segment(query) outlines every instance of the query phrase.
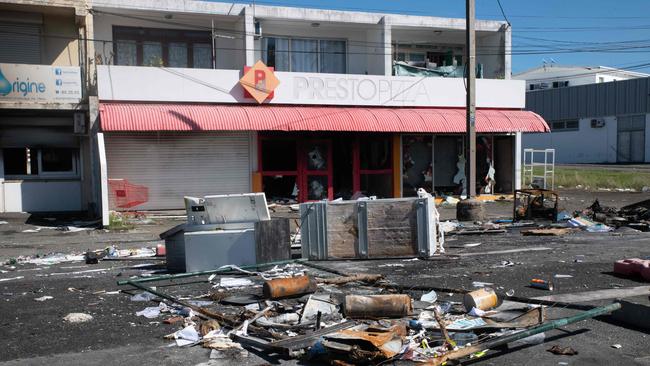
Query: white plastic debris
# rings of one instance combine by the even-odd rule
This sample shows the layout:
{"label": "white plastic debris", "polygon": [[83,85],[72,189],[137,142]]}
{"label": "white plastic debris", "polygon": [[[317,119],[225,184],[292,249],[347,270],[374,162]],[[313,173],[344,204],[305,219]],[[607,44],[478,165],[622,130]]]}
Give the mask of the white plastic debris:
{"label": "white plastic debris", "polygon": [[192,305],[199,307],[203,307],[212,305],[214,303],[213,301],[203,300],[188,300],[187,302]]}
{"label": "white plastic debris", "polygon": [[45,295],[47,296],[38,297],[40,298],[35,298],[34,300],[39,302],[43,302],[47,300],[53,299],[53,297],[51,296]]}
{"label": "white plastic debris", "polygon": [[260,307],[259,303],[252,303],[254,304],[249,304],[244,306],[245,309],[251,311],[257,311],[261,310]]}
{"label": "white plastic debris", "polygon": [[146,308],[140,311],[136,312],[137,317],[138,316],[143,316],[149,319],[152,319],[157,317],[160,315],[160,311],[159,307],[146,307]]}
{"label": "white plastic debris", "polygon": [[295,325],[299,323],[300,318],[297,313],[285,313],[274,317],[262,317],[258,318],[255,322],[256,323],[263,326],[271,326],[275,324],[280,324]]}
{"label": "white plastic debris", "polygon": [[623,348],[622,347],[622,345],[620,344],[614,344],[610,347],[617,349]]}
{"label": "white plastic debris", "polygon": [[181,347],[198,342],[201,338],[194,326],[188,326],[174,333],[174,337],[176,341],[177,346]]}
{"label": "white plastic debris", "polygon": [[436,302],[437,298],[437,293],[433,290],[428,293],[422,295],[420,299],[420,301],[429,302],[431,303]]}
{"label": "white plastic debris", "polygon": [[386,263],[388,264],[383,264],[377,266],[379,267],[405,267],[405,265],[400,263]]}
{"label": "white plastic debris", "polygon": [[68,226],[62,226],[64,227],[59,227],[58,230],[68,233],[93,230],[96,228],[90,227],[86,227]]}
{"label": "white plastic debris", "polygon": [[161,302],[158,306],[154,307],[147,307],[144,309],[135,313],[138,316],[143,316],[149,319],[151,319],[155,318],[159,316],[161,312],[165,312],[169,311],[169,308],[165,303]]}
{"label": "white plastic debris", "polygon": [[480,309],[473,307],[468,314],[468,315],[476,317],[481,317],[486,315],[486,312]]}
{"label": "white plastic debris", "polygon": [[303,311],[301,319],[300,317],[300,322],[303,323],[307,322],[316,318],[319,311],[323,315],[328,315],[333,313],[337,311],[337,305],[331,302],[329,295],[311,295],[305,305]]}
{"label": "white plastic debris", "polygon": [[572,275],[564,274],[555,274],[554,277],[557,278],[570,278],[574,277]]}
{"label": "white plastic debris", "polygon": [[251,280],[244,278],[237,278],[225,277],[220,279],[219,287],[229,288],[248,287],[253,285],[253,282]]}
{"label": "white plastic debris", "polygon": [[439,225],[440,230],[444,232],[444,233],[448,233],[454,231],[460,225],[456,222],[448,221],[443,221],[445,222],[440,222]]}
{"label": "white plastic debris", "polygon": [[36,258],[28,258],[23,260],[21,259],[17,260],[21,263],[26,263],[40,265],[52,265],[61,263],[66,262],[83,261],[85,260],[84,255],[68,255],[60,253],[49,255],[44,257]]}
{"label": "white plastic debris", "polygon": [[157,296],[151,293],[147,292],[142,292],[132,296],[130,299],[131,301],[142,302],[147,301],[151,301],[157,298]]}
{"label": "white plastic debris", "polygon": [[494,284],[492,283],[477,281],[472,282],[472,284],[473,287],[481,288],[490,286],[494,286]]}
{"label": "white plastic debris", "polygon": [[91,321],[93,318],[91,315],[83,313],[70,313],[64,317],[63,320],[70,323],[82,323]]}

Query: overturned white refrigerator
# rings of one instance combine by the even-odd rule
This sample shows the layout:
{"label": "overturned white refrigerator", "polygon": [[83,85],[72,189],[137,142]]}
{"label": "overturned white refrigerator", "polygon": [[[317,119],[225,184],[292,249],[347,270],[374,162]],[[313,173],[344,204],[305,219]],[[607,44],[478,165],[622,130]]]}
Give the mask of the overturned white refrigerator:
{"label": "overturned white refrigerator", "polygon": [[159,236],[166,241],[167,269],[171,272],[189,272],[211,270],[226,265],[243,266],[270,262],[278,260],[290,259],[289,226],[288,220],[271,220],[264,193],[248,193],[244,194],[220,195],[206,196],[202,198],[184,197],[187,215],[187,223],[174,227]]}

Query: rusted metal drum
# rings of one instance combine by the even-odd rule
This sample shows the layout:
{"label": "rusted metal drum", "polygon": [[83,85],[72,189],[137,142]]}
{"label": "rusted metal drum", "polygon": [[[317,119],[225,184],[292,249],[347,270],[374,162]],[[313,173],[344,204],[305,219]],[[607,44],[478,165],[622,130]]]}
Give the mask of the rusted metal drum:
{"label": "rusted metal drum", "polygon": [[263,294],[265,298],[273,299],[277,299],[301,295],[315,292],[317,289],[317,284],[315,280],[308,276],[300,276],[296,277],[276,279],[266,281],[263,286]]}
{"label": "rusted metal drum", "polygon": [[409,315],[412,311],[411,297],[407,295],[399,294],[393,295],[347,295],[345,298],[344,309],[346,317],[353,318],[371,318],[394,317],[404,317]]}
{"label": "rusted metal drum", "polygon": [[498,306],[499,304],[499,299],[494,290],[490,288],[484,288],[467,293],[464,295],[463,304],[467,311],[471,311],[472,308],[476,308],[480,310],[489,310]]}

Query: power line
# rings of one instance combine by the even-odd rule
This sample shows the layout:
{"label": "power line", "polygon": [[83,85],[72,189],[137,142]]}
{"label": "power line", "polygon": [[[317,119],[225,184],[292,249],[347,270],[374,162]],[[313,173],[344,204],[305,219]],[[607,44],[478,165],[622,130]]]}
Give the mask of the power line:
{"label": "power line", "polygon": [[[212,30],[233,34],[245,36],[256,35],[255,33],[224,28],[213,28],[205,26],[202,26],[174,21],[160,20],[160,19],[141,16],[129,15],[95,10],[91,10],[91,12],[121,17],[131,19],[148,21],[163,24],[179,26],[184,26],[197,29]],[[357,46],[364,45],[374,45],[374,47],[384,47],[384,42],[375,42],[355,40],[346,40],[348,44]],[[267,33],[267,37],[274,37],[283,38],[292,37],[291,35]],[[501,46],[479,46],[478,49],[486,49],[493,48],[500,51]],[[539,51],[537,50],[526,50],[524,54],[538,54],[536,53],[529,53]],[[462,30],[446,30],[446,32],[453,32],[462,33]],[[293,20],[302,24],[304,24],[305,21]],[[496,54],[489,54],[481,53],[481,55],[498,55]],[[543,30],[556,31],[543,28],[539,28]],[[404,44],[412,44],[415,42],[407,42]],[[578,51],[581,52],[596,52],[594,51]],[[571,52],[571,50],[564,50],[560,49],[560,51],[567,51]],[[411,31],[420,31],[422,30],[414,29]],[[518,29],[518,32],[525,32],[525,30],[523,31]],[[235,37],[239,39],[243,39],[243,37]],[[556,47],[550,50],[558,50]],[[621,42],[611,42],[614,43],[623,43]],[[526,27],[531,29],[535,27]],[[370,55],[374,53],[366,53]],[[368,48],[373,46],[367,46]],[[570,28],[575,29],[579,28]]]}
{"label": "power line", "polygon": [[[477,56],[500,56],[504,55],[508,56],[529,55],[563,54],[580,53],[650,53],[650,44],[637,46],[605,47],[598,48],[594,47],[578,48],[550,48],[546,50],[542,49],[525,49],[507,52],[501,51],[502,47],[478,47],[478,49],[486,49],[485,52],[477,52]],[[346,51],[305,51],[275,50],[275,53],[318,54],[362,55],[391,56],[394,52]],[[107,43],[114,44],[122,40],[111,40],[81,37],[75,37],[64,35],[56,35],[42,33],[40,37],[47,37],[65,39],[74,39],[102,43]],[[214,50],[231,51],[255,51],[264,52],[267,50],[260,48],[230,47],[218,46]],[[0,33],[33,36],[30,34],[16,31],[4,30],[0,30]],[[135,44],[142,44],[147,41],[135,42]]]}
{"label": "power line", "polygon": [[[428,11],[416,10],[399,10],[387,8],[347,7],[338,6],[329,8],[326,10],[341,11],[356,11],[370,13],[374,12],[384,14],[420,15],[422,16],[441,17]],[[578,19],[600,19],[607,20],[614,19],[618,20],[643,19],[647,20],[648,16],[612,16],[608,15],[600,16],[580,16],[558,15],[541,15],[519,14],[510,14],[509,18],[528,18],[551,19],[565,19],[569,20]],[[260,0],[256,0],[256,4],[263,4],[273,6],[278,6],[297,7],[311,9],[322,9],[322,7],[318,8],[314,6],[305,5],[304,2],[295,2]],[[481,16],[488,17],[499,17],[504,14],[481,14]],[[457,14],[456,18],[463,18]],[[242,1],[238,3],[244,4]]]}
{"label": "power line", "polygon": [[503,8],[501,3],[500,0],[497,0],[497,3],[500,9],[502,15],[504,19],[507,23],[509,27],[511,27],[511,23],[510,22],[506,16],[506,15]]}

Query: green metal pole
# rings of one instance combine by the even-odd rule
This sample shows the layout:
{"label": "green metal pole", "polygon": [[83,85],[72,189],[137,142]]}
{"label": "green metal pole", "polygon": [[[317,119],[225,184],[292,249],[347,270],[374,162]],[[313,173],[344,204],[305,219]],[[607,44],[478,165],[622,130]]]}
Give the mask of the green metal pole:
{"label": "green metal pole", "polygon": [[614,303],[609,305],[592,309],[570,317],[553,320],[538,326],[502,337],[473,346],[468,347],[455,351],[451,352],[436,359],[432,364],[439,365],[449,360],[457,360],[461,358],[466,357],[474,353],[510,343],[514,341],[557,328],[583,320],[606,314],[621,308],[621,303]]}
{"label": "green metal pole", "polygon": [[[117,281],[117,284],[121,286],[126,285],[132,285],[135,283],[139,283],[154,282],[166,280],[170,280],[214,274],[227,272],[233,269],[229,267],[214,270],[190,272],[170,275],[164,275]],[[305,259],[295,259],[293,260],[289,260],[272,262],[261,264],[242,266],[237,266],[238,268],[246,270],[251,269],[256,269],[260,267],[276,265],[280,265],[294,263],[299,263],[307,260]]]}

